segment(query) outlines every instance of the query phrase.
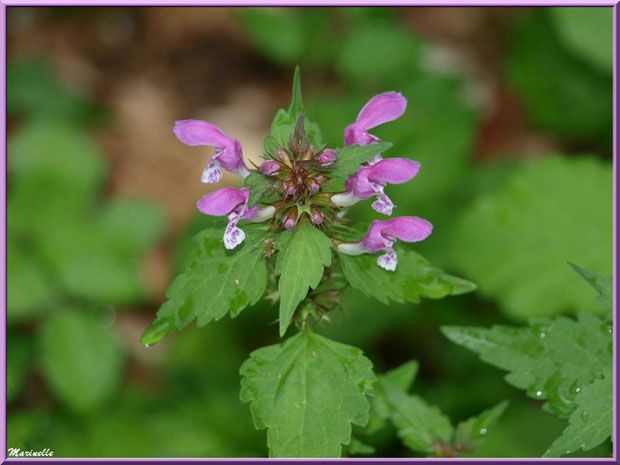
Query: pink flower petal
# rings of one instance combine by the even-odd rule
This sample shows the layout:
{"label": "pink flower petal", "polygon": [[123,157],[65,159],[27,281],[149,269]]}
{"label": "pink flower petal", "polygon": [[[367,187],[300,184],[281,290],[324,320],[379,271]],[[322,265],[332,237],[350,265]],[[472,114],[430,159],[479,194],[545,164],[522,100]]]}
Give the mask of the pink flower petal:
{"label": "pink flower petal", "polygon": [[354,144],[363,145],[367,145],[378,140],[375,136],[367,133],[368,130],[377,126],[396,119],[403,115],[407,105],[407,99],[398,92],[390,91],[373,97],[367,102],[358,115],[356,121],[347,127],[344,134],[345,145],[350,145]]}
{"label": "pink flower petal", "polygon": [[213,192],[201,198],[197,204],[197,207],[202,213],[213,216],[222,216],[227,215],[233,211],[238,205],[244,205],[249,197],[249,190],[246,188],[238,189],[230,187],[226,187]]}

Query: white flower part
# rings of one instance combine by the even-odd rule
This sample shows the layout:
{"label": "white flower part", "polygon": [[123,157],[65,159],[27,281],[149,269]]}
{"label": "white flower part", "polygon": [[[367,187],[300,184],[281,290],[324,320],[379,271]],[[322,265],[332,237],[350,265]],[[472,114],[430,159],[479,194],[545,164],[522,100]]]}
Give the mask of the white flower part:
{"label": "white flower part", "polygon": [[394,206],[393,202],[390,199],[384,192],[384,185],[380,183],[369,181],[370,186],[377,197],[377,200],[371,205],[374,210],[385,215],[390,216],[392,213]]}
{"label": "white flower part", "polygon": [[276,210],[274,206],[269,206],[264,208],[258,209],[257,215],[251,220],[249,221],[254,222],[263,222],[271,218],[272,218],[275,213]]}
{"label": "white flower part", "polygon": [[331,202],[338,206],[347,207],[353,205],[361,200],[360,198],[356,197],[352,191],[347,192],[331,196]]}
{"label": "white flower part", "polygon": [[211,160],[204,170],[201,177],[201,182],[208,184],[218,183],[222,178],[222,174],[220,165],[215,159],[211,159]]}
{"label": "white flower part", "polygon": [[380,256],[377,260],[377,265],[382,268],[389,271],[395,271],[398,261],[397,256],[393,249],[389,249],[388,252]]}
{"label": "white flower part", "polygon": [[245,233],[239,228],[237,226],[238,220],[239,222],[240,215],[236,213],[231,213],[229,216],[229,221],[224,234],[224,242],[225,248],[230,250],[233,249],[242,242],[245,238]]}
{"label": "white flower part", "polygon": [[381,154],[379,154],[375,156],[368,160],[367,161],[368,165],[371,166],[375,165],[377,163],[382,160],[383,160],[383,158]]}
{"label": "white flower part", "polygon": [[392,213],[394,205],[387,195],[385,195],[381,187],[381,191],[377,193],[377,200],[371,205],[374,210],[385,215],[390,216]]}
{"label": "white flower part", "polygon": [[249,176],[250,172],[245,166],[243,166],[238,169],[237,173],[241,178],[243,180]]}
{"label": "white flower part", "polygon": [[363,246],[361,242],[354,243],[342,243],[337,246],[337,250],[342,253],[348,255],[352,255],[354,256],[363,254],[368,252]]}

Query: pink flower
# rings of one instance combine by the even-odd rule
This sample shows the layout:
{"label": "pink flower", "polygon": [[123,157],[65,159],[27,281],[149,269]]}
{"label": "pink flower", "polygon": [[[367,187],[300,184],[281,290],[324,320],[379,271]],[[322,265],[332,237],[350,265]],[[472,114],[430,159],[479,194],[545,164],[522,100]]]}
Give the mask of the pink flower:
{"label": "pink flower", "polygon": [[394,205],[387,195],[383,192],[387,183],[398,184],[406,182],[416,176],[420,168],[420,163],[408,159],[398,158],[391,158],[378,161],[374,165],[363,167],[354,175],[348,178],[345,184],[346,193],[333,195],[330,200],[335,204],[343,207],[352,205],[361,200],[376,196],[377,200],[372,204],[372,208],[381,213],[387,215],[391,215]]}
{"label": "pink flower", "polygon": [[334,163],[337,159],[337,153],[335,150],[331,149],[325,149],[318,155],[317,159],[322,166],[325,167],[329,166]]}
{"label": "pink flower", "polygon": [[215,147],[216,152],[203,172],[201,179],[203,183],[216,183],[222,178],[221,168],[238,175],[244,179],[250,174],[243,160],[242,148],[240,142],[236,139],[227,137],[223,131],[214,125],[204,121],[196,120],[184,120],[175,122],[174,132],[178,139],[185,144],[192,146],[206,145]]}
{"label": "pink flower", "polygon": [[243,188],[239,189],[231,187],[226,187],[213,192],[201,198],[197,203],[197,207],[202,213],[213,216],[228,216],[228,224],[225,231],[224,238],[224,244],[227,249],[233,249],[244,240],[245,234],[237,225],[240,220],[244,220],[256,222],[262,222],[272,217],[275,212],[275,207],[271,206],[261,209],[256,206],[249,208],[248,203],[250,192],[247,188]]}
{"label": "pink flower", "polygon": [[367,131],[377,126],[394,120],[403,115],[407,105],[407,99],[398,92],[390,91],[375,96],[369,100],[359,113],[356,121],[347,127],[344,132],[344,138],[345,146],[356,144],[359,145],[367,145],[379,140],[378,138],[368,133]]}
{"label": "pink flower", "polygon": [[359,255],[365,253],[374,253],[382,250],[387,252],[377,259],[378,266],[390,271],[394,271],[397,265],[398,259],[393,247],[397,239],[407,242],[416,242],[426,239],[431,233],[433,228],[432,224],[425,220],[417,217],[399,217],[385,221],[376,220],[372,222],[364,238],[360,242],[352,243],[343,243],[338,245],[338,251],[348,255]]}

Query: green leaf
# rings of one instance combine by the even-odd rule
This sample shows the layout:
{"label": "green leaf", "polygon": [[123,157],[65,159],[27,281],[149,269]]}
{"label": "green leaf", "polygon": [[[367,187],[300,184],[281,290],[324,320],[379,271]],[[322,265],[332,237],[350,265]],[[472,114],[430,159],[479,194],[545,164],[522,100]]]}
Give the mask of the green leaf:
{"label": "green leaf", "polygon": [[555,7],[547,9],[560,39],[565,45],[581,58],[605,72],[611,73],[613,65],[613,47],[614,39],[613,34],[614,30],[613,23],[613,7]]}
{"label": "green leaf", "polygon": [[520,389],[526,389],[529,396],[538,400],[547,399],[544,408],[563,417],[571,415],[575,410],[576,397],[587,385],[602,377],[612,364],[612,342],[611,325],[594,315],[583,313],[575,320],[564,317],[557,317],[553,319],[534,319],[530,327],[521,328],[504,326],[495,326],[489,329],[470,327],[442,327],[442,332],[452,341],[477,353],[483,361],[510,372],[504,377],[508,383]]}
{"label": "green leaf", "polygon": [[454,442],[456,448],[470,453],[477,451],[491,429],[495,427],[499,419],[504,412],[508,405],[508,401],[504,401],[492,408],[484,411],[477,415],[459,423],[456,428]]}
{"label": "green leaf", "polygon": [[[301,91],[300,69],[296,66],[293,82],[292,100],[288,110],[280,109],[276,114],[271,126],[271,137],[282,146],[286,146],[290,136],[294,131],[299,116],[304,110]],[[307,136],[315,147],[319,146],[321,142],[321,134],[319,126],[304,117],[304,129],[306,130]]]}
{"label": "green leaf", "polygon": [[31,254],[26,253],[10,234],[7,246],[7,317],[11,322],[28,319],[45,312],[56,297],[57,291],[52,284],[40,262]]}
{"label": "green leaf", "polygon": [[612,312],[613,302],[613,282],[611,277],[607,278],[589,271],[569,262],[569,264],[573,269],[576,272],[593,288],[599,293],[599,297],[596,299],[610,312]]}
{"label": "green leaf", "polygon": [[483,361],[510,371],[506,378],[507,382],[521,389],[527,389],[530,396],[537,399],[548,399],[547,408],[563,416],[567,416],[574,411],[574,398],[583,386],[591,382],[603,372],[611,361],[609,346],[611,339],[610,327],[597,317],[593,315],[582,313],[577,321],[564,317],[558,317],[553,320],[545,319],[534,320],[531,328],[519,328],[500,326],[495,326],[490,329],[476,328],[442,327],[444,334],[455,343],[460,344],[478,353]]}
{"label": "green leaf", "polygon": [[330,168],[329,172],[330,176],[335,178],[344,179],[357,172],[360,168],[360,164],[374,157],[383,153],[393,145],[388,142],[380,142],[363,146],[356,145],[352,145],[345,147],[336,149],[338,157]]}
{"label": "green leaf", "polygon": [[71,125],[53,121],[46,120],[28,123],[12,138],[9,148],[8,167],[15,180],[15,187],[21,187],[20,184],[29,185],[44,185],[48,193],[51,189],[53,197],[61,197],[66,205],[88,205],[92,202],[102,182],[106,169],[101,151],[84,131]]}
{"label": "green leaf", "polygon": [[[130,220],[126,218],[126,229],[116,230],[110,235],[104,220],[100,224],[95,217],[89,220],[88,216],[79,216],[67,213],[58,217],[37,233],[37,247],[54,276],[68,295],[114,305],[120,305],[143,300],[145,296],[144,280],[139,267],[143,252],[142,248],[149,243],[138,244],[133,242],[132,236],[140,230],[138,223],[132,225]],[[127,238],[123,237],[123,232],[127,232]]]}
{"label": "green leaf", "polygon": [[351,437],[351,423],[361,426],[365,425],[368,419],[369,404],[366,395],[370,393],[375,378],[371,363],[362,353],[360,349],[335,342],[313,333],[300,333],[281,344],[255,350],[241,368],[241,401],[250,403],[256,429],[267,429],[267,440],[271,457],[341,457],[341,444],[349,444]]}
{"label": "green leaf", "polygon": [[244,27],[243,31],[258,50],[275,62],[288,65],[303,61],[305,63],[318,63],[323,62],[333,55],[334,43],[331,39],[328,9],[314,8],[301,11],[295,8],[242,8],[239,12]]}
{"label": "green leaf", "polygon": [[336,42],[342,44],[338,49],[340,53],[336,62],[336,67],[340,74],[351,82],[378,85],[382,84],[389,88],[396,83],[405,81],[413,76],[415,71],[415,65],[421,54],[422,48],[419,41],[408,28],[396,21],[386,21],[381,19],[366,21],[358,21],[349,33]]}
{"label": "green leaf", "polygon": [[558,457],[581,449],[585,451],[592,449],[603,442],[613,434],[613,377],[610,369],[602,379],[598,379],[583,389],[575,399],[577,407],[569,419],[569,425],[562,434],[549,448],[542,457]]}
{"label": "green leaf", "polygon": [[426,259],[415,252],[404,248],[396,248],[399,261],[397,268],[394,272],[382,269],[376,264],[377,256],[366,254],[357,256],[339,255],[345,277],[352,287],[363,292],[366,296],[375,298],[384,303],[392,301],[401,303],[407,301],[416,303],[420,301],[420,297],[441,298],[451,294],[461,294],[475,289],[475,284],[449,275],[438,269],[431,266]]}
{"label": "green leaf", "polygon": [[274,189],[273,185],[269,178],[256,170],[250,170],[250,174],[244,180],[245,185],[250,191],[250,195],[248,201],[248,205],[251,207],[257,204],[264,198],[272,193]]}
{"label": "green leaf", "polygon": [[390,417],[391,409],[388,403],[383,387],[383,382],[394,388],[402,390],[404,392],[408,392],[416,377],[419,367],[418,361],[410,361],[378,377],[375,390],[376,396],[371,399],[371,413],[368,424],[364,431],[368,434],[372,434],[384,427],[386,420]]}
{"label": "green leaf", "polygon": [[[581,141],[588,139],[596,141],[603,137],[606,148],[611,149],[613,121],[613,86],[612,73],[607,70],[603,71],[593,68],[589,63],[577,58],[559,41],[548,13],[553,12],[556,8],[546,10],[538,9],[534,10],[532,16],[519,24],[510,42],[510,49],[507,59],[507,75],[509,83],[517,92],[531,122],[540,128],[557,133],[568,140]],[[579,43],[586,44],[592,39],[598,41],[597,35],[611,34],[610,25],[601,27],[600,31],[592,32],[586,37],[575,29],[573,33]],[[565,12],[554,15],[566,16]],[[590,48],[591,43],[581,48]],[[611,41],[604,46],[611,47]],[[595,57],[590,52],[586,52],[591,57]],[[606,59],[611,59],[611,53]],[[583,19],[576,20],[583,23]]]}
{"label": "green leaf", "polygon": [[142,254],[153,246],[161,236],[164,230],[165,222],[164,216],[160,207],[153,203],[138,199],[112,198],[100,210],[101,215],[98,219],[98,228],[105,234],[106,240],[114,244],[114,248],[116,252],[125,256],[129,259],[137,260]]}
{"label": "green leaf", "polygon": [[613,184],[611,165],[594,158],[550,156],[526,162],[499,185],[480,195],[457,218],[444,247],[439,252],[455,269],[475,282],[484,296],[498,300],[502,309],[513,317],[524,319],[530,316],[550,316],[567,311],[589,311],[602,313],[603,309],[592,305],[591,291],[585,286],[575,285],[573,273],[566,267],[567,259],[585,268],[605,273],[612,270],[613,244],[612,210]]}
{"label": "green leaf", "polygon": [[449,419],[436,407],[429,405],[419,396],[408,394],[398,386],[383,377],[378,385],[377,391],[385,397],[390,413],[390,418],[396,429],[398,435],[405,445],[413,451],[427,453],[431,452],[433,445],[439,441],[448,442],[452,439],[453,428]]}
{"label": "green leaf", "polygon": [[119,384],[123,366],[123,351],[119,339],[112,329],[100,325],[83,311],[75,310],[68,310],[54,315],[47,320],[41,328],[40,339],[40,357],[43,367],[44,378],[57,397],[70,408],[79,413],[89,413],[98,409],[113,393]]}
{"label": "green leaf", "polygon": [[156,320],[144,331],[141,340],[142,344],[150,345],[159,341],[162,337],[175,329],[181,330],[196,318],[199,328],[212,321],[220,319],[228,312],[235,318],[243,309],[256,303],[264,293],[267,285],[267,267],[264,259],[260,228],[249,225],[242,225],[247,236],[243,243],[232,251],[227,251],[222,242],[223,231],[219,229],[208,229],[198,234],[197,239],[199,246],[193,259],[187,269],[173,281],[166,295],[168,299],[158,311]]}
{"label": "green leaf", "polygon": [[318,229],[305,220],[293,230],[289,230],[281,233],[276,242],[276,247],[279,251],[276,262],[276,274],[280,276],[278,287],[280,298],[279,320],[280,336],[283,336],[291,322],[295,311],[300,302],[306,297],[309,288],[316,288],[321,280],[324,267],[330,267],[332,259],[331,250],[334,243]]}

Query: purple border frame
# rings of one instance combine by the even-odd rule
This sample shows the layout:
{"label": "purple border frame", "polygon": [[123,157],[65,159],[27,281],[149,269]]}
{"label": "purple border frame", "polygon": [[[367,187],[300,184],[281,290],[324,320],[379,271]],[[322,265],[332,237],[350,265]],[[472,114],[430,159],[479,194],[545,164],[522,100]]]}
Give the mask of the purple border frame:
{"label": "purple border frame", "polygon": [[[382,2],[375,0],[301,0],[297,2],[289,0],[254,1],[250,0],[234,0],[230,2],[201,0],[183,0],[176,2],[169,0],[109,0],[88,2],[88,0],[61,0],[56,2],[41,0],[0,0],[0,35],[3,40],[0,61],[2,65],[0,100],[2,107],[0,113],[3,130],[1,134],[1,160],[3,168],[0,184],[3,199],[0,203],[0,230],[2,279],[0,279],[0,299],[3,308],[0,315],[2,352],[0,394],[4,408],[0,410],[0,463],[27,463],[32,465],[47,463],[84,463],[101,464],[144,463],[259,463],[270,462],[291,463],[295,462],[348,463],[418,463],[422,462],[439,463],[503,463],[507,464],[530,463],[584,464],[591,463],[620,463],[618,456],[618,388],[619,384],[618,355],[618,266],[617,221],[618,191],[618,64],[619,60],[618,25],[620,18],[619,0],[521,0],[503,1],[465,0],[389,0]],[[614,409],[613,458],[586,459],[574,458],[547,459],[537,458],[510,459],[462,458],[449,459],[439,458],[391,458],[303,459],[222,459],[142,458],[71,459],[63,458],[7,458],[6,377],[7,327],[6,314],[6,246],[7,151],[6,78],[7,48],[6,6],[227,6],[438,6],[600,6],[613,7],[614,28],[613,85],[613,119],[614,123],[613,146],[613,221],[614,240],[613,246],[614,332]]]}

